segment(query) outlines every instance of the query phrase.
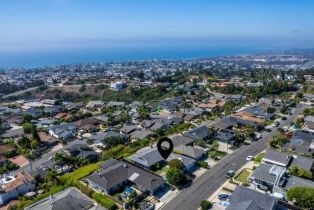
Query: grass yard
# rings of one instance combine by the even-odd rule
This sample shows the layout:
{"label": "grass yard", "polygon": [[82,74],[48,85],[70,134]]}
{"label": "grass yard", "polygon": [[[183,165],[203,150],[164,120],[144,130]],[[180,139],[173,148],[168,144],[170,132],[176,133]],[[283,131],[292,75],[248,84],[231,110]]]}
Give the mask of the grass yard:
{"label": "grass yard", "polygon": [[160,169],[154,172],[157,174],[161,175],[162,174],[166,174],[167,170],[168,172],[169,167],[167,166],[165,166]]}
{"label": "grass yard", "polygon": [[265,154],[266,153],[260,153],[259,155],[254,158],[254,162],[259,163],[260,163],[263,158],[264,158]]}
{"label": "grass yard", "polygon": [[248,178],[250,174],[251,173],[247,170],[244,170],[240,172],[240,174],[235,177],[235,180],[242,183],[247,182]]}

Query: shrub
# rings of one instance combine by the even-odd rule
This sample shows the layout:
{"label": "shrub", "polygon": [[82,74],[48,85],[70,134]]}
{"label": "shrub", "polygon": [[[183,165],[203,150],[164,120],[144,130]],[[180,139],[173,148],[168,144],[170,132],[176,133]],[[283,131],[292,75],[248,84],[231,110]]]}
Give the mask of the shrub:
{"label": "shrub", "polygon": [[93,193],[92,198],[97,202],[106,208],[110,210],[114,210],[118,208],[117,207],[113,200],[107,196],[100,193]]}
{"label": "shrub", "polygon": [[264,158],[265,154],[266,153],[260,153],[259,155],[254,158],[254,162],[260,163],[263,158]]}
{"label": "shrub", "polygon": [[210,202],[206,200],[202,200],[204,201],[201,201],[201,208],[202,210],[206,210],[212,208],[213,204]]}
{"label": "shrub", "polygon": [[208,167],[208,163],[203,161],[197,161],[196,165],[197,163],[197,166],[201,167],[206,168]]}
{"label": "shrub", "polygon": [[166,173],[166,177],[169,183],[169,184],[177,186],[181,186],[186,182],[186,178],[184,174],[183,170],[181,170],[177,168],[169,168],[169,169]]}
{"label": "shrub", "polygon": [[83,167],[82,167],[75,171],[71,173],[66,174],[61,177],[60,180],[65,183],[72,184],[74,181],[79,180],[89,175],[99,168],[99,165],[97,164],[90,164]]}
{"label": "shrub", "polygon": [[176,168],[180,170],[184,170],[184,165],[182,161],[178,159],[172,159],[174,160],[170,160],[168,163],[169,167],[172,168]]}
{"label": "shrub", "polygon": [[288,189],[287,196],[289,201],[295,201],[295,204],[300,207],[302,208],[306,208],[313,209],[314,207],[314,189],[309,187],[304,187],[298,186],[296,187],[292,187]]}

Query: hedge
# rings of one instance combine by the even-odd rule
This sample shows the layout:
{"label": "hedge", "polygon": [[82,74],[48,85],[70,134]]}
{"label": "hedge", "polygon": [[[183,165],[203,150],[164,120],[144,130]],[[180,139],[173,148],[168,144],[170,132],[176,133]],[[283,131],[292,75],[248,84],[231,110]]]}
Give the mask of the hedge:
{"label": "hedge", "polygon": [[210,202],[206,200],[202,200],[204,201],[201,201],[201,208],[202,210],[206,210],[212,208],[213,204]]}
{"label": "hedge", "polygon": [[196,165],[200,167],[207,168],[208,167],[208,163],[203,161],[197,161]]}
{"label": "hedge", "polygon": [[106,208],[110,210],[114,210],[118,208],[117,207],[113,200],[111,198],[103,194],[99,193],[93,193],[92,198],[97,202]]}
{"label": "hedge", "polygon": [[71,173],[66,174],[60,177],[60,180],[64,183],[72,184],[75,180],[79,180],[91,174],[96,170],[99,169],[99,164],[95,163],[96,164],[90,164],[80,168],[75,171]]}

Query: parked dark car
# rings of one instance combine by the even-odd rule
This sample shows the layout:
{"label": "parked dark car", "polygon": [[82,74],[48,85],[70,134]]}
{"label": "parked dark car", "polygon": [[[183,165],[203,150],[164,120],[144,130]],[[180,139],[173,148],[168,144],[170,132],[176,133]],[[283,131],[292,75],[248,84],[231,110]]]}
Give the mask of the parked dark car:
{"label": "parked dark car", "polygon": [[284,116],[280,119],[284,120],[287,120],[287,117]]}
{"label": "parked dark car", "polygon": [[226,194],[220,194],[219,196],[218,194],[218,199],[222,201],[227,201],[225,200],[229,199],[230,195]]}
{"label": "parked dark car", "polygon": [[226,178],[232,178],[235,174],[236,173],[232,170],[230,170],[226,173],[225,177],[226,175]]}

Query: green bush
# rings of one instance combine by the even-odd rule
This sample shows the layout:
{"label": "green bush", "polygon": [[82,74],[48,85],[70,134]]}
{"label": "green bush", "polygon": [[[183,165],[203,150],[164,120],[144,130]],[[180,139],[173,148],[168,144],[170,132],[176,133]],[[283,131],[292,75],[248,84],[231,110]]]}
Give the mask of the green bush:
{"label": "green bush", "polygon": [[289,201],[295,201],[295,204],[300,207],[303,208],[314,209],[314,189],[309,187],[304,187],[298,186],[296,187],[292,187],[288,189],[287,196]]}
{"label": "green bush", "polygon": [[202,200],[204,201],[201,201],[201,208],[202,210],[206,210],[212,208],[213,204],[210,202],[206,200]]}
{"label": "green bush", "polygon": [[259,163],[261,162],[265,155],[265,153],[260,153],[259,155],[254,158],[254,162]]}
{"label": "green bush", "polygon": [[203,161],[197,161],[196,165],[197,163],[197,166],[201,167],[206,168],[208,167],[208,163]]}
{"label": "green bush", "polygon": [[92,198],[97,202],[106,208],[110,210],[114,210],[117,209],[117,208],[116,204],[112,201],[112,199],[107,196],[100,193],[93,193]]}
{"label": "green bush", "polygon": [[79,180],[89,175],[95,171],[95,170],[99,169],[99,165],[95,163],[96,164],[90,164],[80,168],[75,171],[71,173],[66,174],[62,176],[61,176],[60,180],[64,183],[72,184],[74,181]]}

